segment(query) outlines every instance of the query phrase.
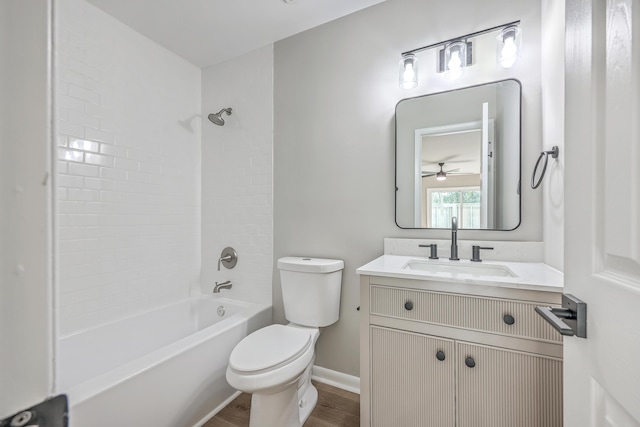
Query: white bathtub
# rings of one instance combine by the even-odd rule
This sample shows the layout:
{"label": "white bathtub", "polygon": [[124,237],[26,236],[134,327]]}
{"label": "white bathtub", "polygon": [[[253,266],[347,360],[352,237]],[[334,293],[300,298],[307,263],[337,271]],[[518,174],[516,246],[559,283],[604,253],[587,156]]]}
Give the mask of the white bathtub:
{"label": "white bathtub", "polygon": [[[70,427],[144,427],[186,427],[199,426],[222,407],[237,392],[226,383],[225,372],[231,351],[240,340],[253,331],[271,323],[271,307],[237,301],[215,296],[199,296],[61,338],[58,343],[57,391],[68,395],[70,407]],[[222,316],[217,315],[221,305],[225,312]]]}

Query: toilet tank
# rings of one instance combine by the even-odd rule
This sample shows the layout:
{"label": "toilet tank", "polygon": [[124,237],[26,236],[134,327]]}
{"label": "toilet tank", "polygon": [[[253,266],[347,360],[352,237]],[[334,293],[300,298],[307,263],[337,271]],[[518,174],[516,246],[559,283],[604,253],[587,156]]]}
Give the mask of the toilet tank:
{"label": "toilet tank", "polygon": [[286,319],[295,324],[312,327],[322,327],[335,323],[339,317],[342,271],[345,263],[341,260],[316,258],[308,257],[285,257],[279,259],[277,265],[280,272],[282,293]]}

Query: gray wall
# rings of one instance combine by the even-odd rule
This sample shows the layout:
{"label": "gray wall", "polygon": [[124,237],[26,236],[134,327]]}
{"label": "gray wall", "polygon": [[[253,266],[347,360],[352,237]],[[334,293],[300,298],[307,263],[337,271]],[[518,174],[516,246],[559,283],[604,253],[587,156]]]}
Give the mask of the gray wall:
{"label": "gray wall", "polygon": [[[523,83],[523,165],[534,163],[540,148],[540,2],[528,0],[506,0],[427,2],[420,0],[388,0],[383,3],[276,43],[274,59],[274,258],[291,255],[339,258],[345,260],[340,320],[324,330],[318,343],[316,365],[353,375],[359,375],[359,303],[357,267],[383,254],[383,237],[449,238],[445,230],[401,230],[394,224],[394,108],[400,99],[513,77]],[[495,34],[478,43],[477,50],[486,54],[457,81],[447,81],[435,75],[435,50],[419,53],[421,86],[411,92],[398,88],[398,63],[401,52],[518,19],[522,20],[525,51],[521,61],[511,70],[498,69],[495,60]],[[523,224],[514,232],[460,231],[459,239],[541,241],[541,195],[523,186]],[[275,322],[285,323],[278,271],[274,269],[273,298]],[[523,182],[529,168],[523,168]]]}

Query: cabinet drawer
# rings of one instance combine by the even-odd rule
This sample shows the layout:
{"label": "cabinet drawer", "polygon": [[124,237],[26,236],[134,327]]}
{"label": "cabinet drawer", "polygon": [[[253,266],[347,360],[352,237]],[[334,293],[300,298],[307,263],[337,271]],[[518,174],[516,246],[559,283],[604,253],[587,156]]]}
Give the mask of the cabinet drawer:
{"label": "cabinet drawer", "polygon": [[562,336],[556,331],[535,312],[536,303],[519,301],[425,291],[371,285],[370,290],[370,314],[375,315],[455,327],[516,337],[552,342],[562,342]]}

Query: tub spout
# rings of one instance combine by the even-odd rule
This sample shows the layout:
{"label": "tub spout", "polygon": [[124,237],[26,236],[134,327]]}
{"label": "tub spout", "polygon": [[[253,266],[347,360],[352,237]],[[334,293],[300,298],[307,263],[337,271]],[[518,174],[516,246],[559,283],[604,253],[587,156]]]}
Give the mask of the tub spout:
{"label": "tub spout", "polygon": [[220,290],[223,289],[228,289],[232,288],[232,284],[230,280],[226,281],[221,283],[215,282],[215,287],[214,285],[213,293],[220,293]]}

